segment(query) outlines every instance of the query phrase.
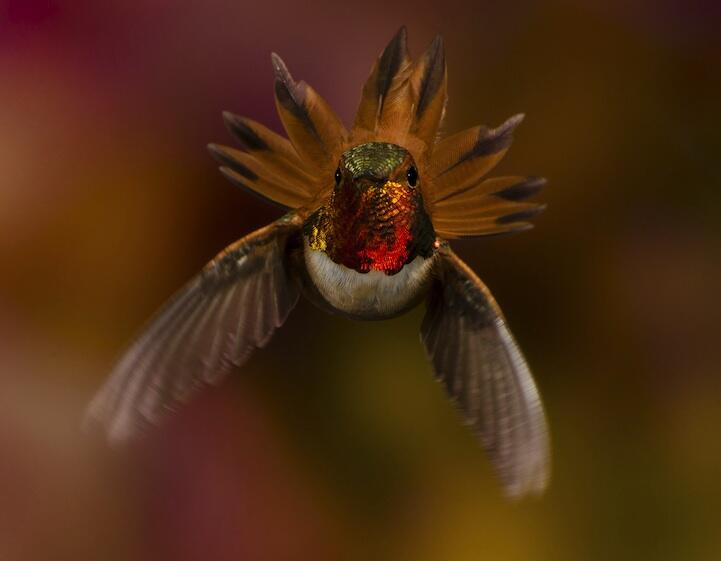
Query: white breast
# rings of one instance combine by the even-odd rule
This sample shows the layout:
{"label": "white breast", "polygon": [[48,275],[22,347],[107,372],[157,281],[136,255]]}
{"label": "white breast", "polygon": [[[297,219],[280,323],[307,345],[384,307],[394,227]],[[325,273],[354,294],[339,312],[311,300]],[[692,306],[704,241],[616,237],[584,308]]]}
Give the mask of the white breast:
{"label": "white breast", "polygon": [[304,254],[307,270],[313,282],[323,297],[334,307],[346,313],[367,319],[381,319],[398,314],[411,305],[428,286],[433,258],[425,258],[418,256],[394,275],[387,275],[380,271],[372,271],[361,273],[332,261],[324,252],[310,249],[306,240]]}

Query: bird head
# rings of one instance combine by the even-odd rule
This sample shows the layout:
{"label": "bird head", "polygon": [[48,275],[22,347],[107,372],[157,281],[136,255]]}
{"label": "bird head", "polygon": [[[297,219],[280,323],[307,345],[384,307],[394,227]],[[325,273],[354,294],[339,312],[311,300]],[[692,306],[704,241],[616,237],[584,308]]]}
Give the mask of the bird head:
{"label": "bird head", "polygon": [[308,221],[306,232],[311,249],[323,251],[334,261],[360,272],[376,270],[391,274],[400,271],[403,266],[419,256],[428,257],[432,254],[435,235],[432,224],[424,207],[418,168],[410,152],[400,146],[385,142],[369,142],[352,147],[342,154],[333,178],[335,183],[329,202]]}

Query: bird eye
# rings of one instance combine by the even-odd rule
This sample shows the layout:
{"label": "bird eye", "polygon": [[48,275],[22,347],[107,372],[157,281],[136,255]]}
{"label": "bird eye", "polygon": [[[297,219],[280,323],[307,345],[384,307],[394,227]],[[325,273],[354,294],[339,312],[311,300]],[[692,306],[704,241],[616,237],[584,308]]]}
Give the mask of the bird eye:
{"label": "bird eye", "polygon": [[335,180],[336,184],[339,184],[340,183],[342,178],[342,174],[340,168],[336,168],[338,169],[335,172]]}
{"label": "bird eye", "polygon": [[407,171],[406,175],[408,183],[411,187],[415,187],[417,182],[418,176],[417,169],[413,166],[411,166]]}

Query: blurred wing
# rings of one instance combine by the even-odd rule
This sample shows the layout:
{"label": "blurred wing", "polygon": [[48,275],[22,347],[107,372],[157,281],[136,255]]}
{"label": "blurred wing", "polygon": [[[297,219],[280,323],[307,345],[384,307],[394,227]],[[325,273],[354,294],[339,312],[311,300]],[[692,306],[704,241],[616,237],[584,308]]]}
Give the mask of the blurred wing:
{"label": "blurred wing", "polygon": [[274,330],[283,323],[298,299],[297,289],[289,278],[284,257],[287,237],[299,228],[302,220],[295,214],[289,214],[277,221],[241,239],[224,250],[163,307],[118,362],[105,385],[95,397],[88,408],[86,422],[103,424],[112,440],[126,439],[174,410],[204,386],[218,383],[233,366],[240,366],[255,348],[263,347],[269,340]]}
{"label": "blurred wing", "polygon": [[421,336],[436,374],[482,442],[510,496],[517,497],[527,494],[540,494],[546,487],[549,475],[549,446],[546,423],[538,392],[527,365],[494,299],[484,284],[446,245],[441,250],[440,281],[431,293],[421,330]]}

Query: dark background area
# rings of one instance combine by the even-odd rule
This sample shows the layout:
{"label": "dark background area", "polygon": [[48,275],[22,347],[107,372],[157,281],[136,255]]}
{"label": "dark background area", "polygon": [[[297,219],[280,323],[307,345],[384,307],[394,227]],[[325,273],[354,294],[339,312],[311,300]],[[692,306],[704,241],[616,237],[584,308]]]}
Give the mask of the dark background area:
{"label": "dark background area", "polygon": [[[75,1],[0,0],[0,560],[354,560],[703,561],[721,558],[721,459],[720,306],[721,252],[721,10],[718,3],[697,1],[404,2]],[[417,335],[422,309],[386,323],[355,323],[328,316],[302,301],[272,342],[221,388],[209,390],[143,445],[111,453],[78,430],[82,410],[128,340],[162,301],[226,244],[277,217],[279,212],[227,184],[204,148],[208,142],[230,143],[220,112],[228,109],[280,129],[272,97],[271,50],[282,55],[295,76],[309,81],[349,123],[372,62],[401,23],[408,26],[412,53],[418,56],[437,32],[444,35],[449,71],[448,133],[480,123],[495,126],[517,111],[528,114],[497,174],[545,175],[548,209],[531,232],[507,238],[458,242],[454,246],[494,291],[535,373],[552,428],[554,470],[551,488],[541,500],[506,503],[484,456],[433,379]]]}

